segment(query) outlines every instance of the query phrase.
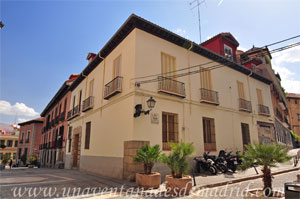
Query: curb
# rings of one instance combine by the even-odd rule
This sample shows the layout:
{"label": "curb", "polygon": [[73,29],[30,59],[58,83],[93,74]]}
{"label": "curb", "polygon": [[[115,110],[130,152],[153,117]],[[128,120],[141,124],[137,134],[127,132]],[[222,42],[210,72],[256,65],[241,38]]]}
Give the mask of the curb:
{"label": "curb", "polygon": [[[262,178],[263,176],[262,174],[258,174],[260,175],[245,177],[246,178],[241,178],[233,180],[221,182],[219,183],[212,184],[200,186],[195,185],[197,186],[194,187],[199,188],[212,188],[225,185],[228,184],[233,184],[241,182],[255,179]],[[278,171],[271,174],[274,175],[272,176],[284,173],[286,173],[294,171],[300,170],[300,167],[298,167],[294,168],[285,170]]]}

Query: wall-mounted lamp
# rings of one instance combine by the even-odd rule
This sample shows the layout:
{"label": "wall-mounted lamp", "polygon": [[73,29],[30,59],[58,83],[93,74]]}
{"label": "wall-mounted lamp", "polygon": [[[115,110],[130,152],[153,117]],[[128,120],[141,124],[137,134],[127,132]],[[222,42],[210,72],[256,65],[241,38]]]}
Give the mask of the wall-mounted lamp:
{"label": "wall-mounted lamp", "polygon": [[135,111],[134,116],[135,118],[140,116],[142,112],[143,113],[146,115],[149,114],[152,109],[154,108],[156,102],[151,96],[150,99],[147,100],[147,105],[149,109],[149,110],[146,111],[142,110],[142,104],[137,104],[135,107]]}

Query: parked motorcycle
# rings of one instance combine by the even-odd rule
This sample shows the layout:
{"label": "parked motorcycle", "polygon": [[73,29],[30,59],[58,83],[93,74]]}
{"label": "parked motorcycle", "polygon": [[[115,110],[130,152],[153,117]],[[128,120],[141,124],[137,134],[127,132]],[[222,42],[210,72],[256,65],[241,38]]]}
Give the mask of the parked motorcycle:
{"label": "parked motorcycle", "polygon": [[209,171],[212,175],[216,175],[218,171],[214,164],[213,160],[209,159],[205,159],[204,157],[195,157],[194,160],[196,163],[196,169],[199,174],[202,171],[200,170]]}
{"label": "parked motorcycle", "polygon": [[226,173],[228,170],[228,168],[227,168],[225,159],[221,156],[220,157],[220,152],[218,157],[217,157],[213,155],[209,155],[209,152],[205,153],[204,152],[203,156],[205,159],[209,159],[213,160],[214,163],[213,164],[217,169],[219,171],[223,173]]}

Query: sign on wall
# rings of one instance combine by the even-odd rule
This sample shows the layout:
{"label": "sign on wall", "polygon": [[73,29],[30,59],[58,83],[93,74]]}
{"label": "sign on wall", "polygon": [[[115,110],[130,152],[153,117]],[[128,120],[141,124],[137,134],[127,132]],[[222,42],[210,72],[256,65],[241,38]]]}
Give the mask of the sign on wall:
{"label": "sign on wall", "polygon": [[151,113],[150,117],[151,115],[151,123],[154,124],[159,124],[159,114],[157,113]]}

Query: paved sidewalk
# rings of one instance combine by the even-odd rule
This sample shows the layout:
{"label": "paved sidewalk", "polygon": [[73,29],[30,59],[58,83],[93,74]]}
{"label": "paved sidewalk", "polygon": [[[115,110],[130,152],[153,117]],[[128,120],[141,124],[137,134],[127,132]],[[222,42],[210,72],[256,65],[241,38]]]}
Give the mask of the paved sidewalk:
{"label": "paved sidewalk", "polygon": [[[261,169],[258,167],[255,169],[257,170],[259,174],[257,174],[254,168],[251,168],[244,172],[239,171],[235,173],[231,173],[229,172],[225,174],[223,174],[219,173],[218,175],[214,176],[213,176],[209,174],[206,175],[204,174],[196,177],[196,187],[214,187],[237,182],[259,178],[261,177],[262,173]],[[293,166],[293,160],[290,161],[290,162],[279,164],[278,167],[271,168],[271,171],[273,175],[275,175],[279,173],[291,171],[300,169],[299,165],[296,167]]]}

